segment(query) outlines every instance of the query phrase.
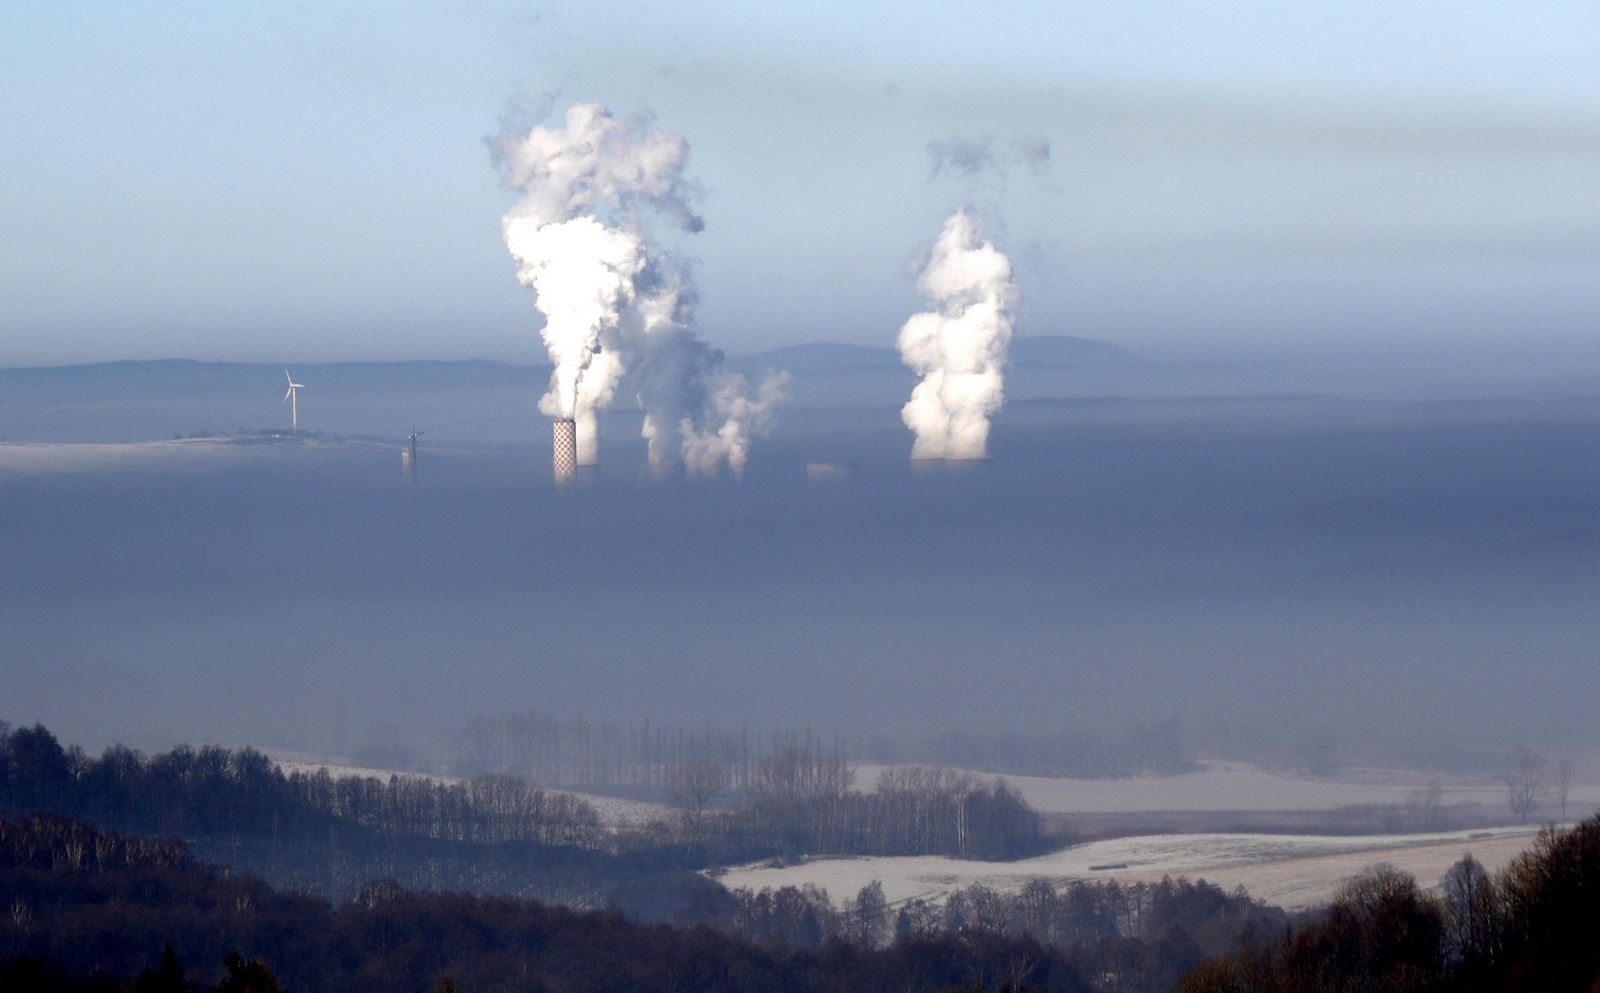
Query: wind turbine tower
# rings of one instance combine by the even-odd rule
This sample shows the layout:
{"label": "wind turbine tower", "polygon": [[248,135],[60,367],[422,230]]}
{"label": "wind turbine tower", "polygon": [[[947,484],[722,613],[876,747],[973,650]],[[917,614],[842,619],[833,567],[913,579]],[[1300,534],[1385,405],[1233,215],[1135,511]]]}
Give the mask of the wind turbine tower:
{"label": "wind turbine tower", "polygon": [[292,423],[293,434],[298,434],[297,413],[297,389],[304,388],[302,384],[298,384],[294,382],[287,369],[284,370],[288,381],[288,390],[285,395],[285,401],[291,403]]}

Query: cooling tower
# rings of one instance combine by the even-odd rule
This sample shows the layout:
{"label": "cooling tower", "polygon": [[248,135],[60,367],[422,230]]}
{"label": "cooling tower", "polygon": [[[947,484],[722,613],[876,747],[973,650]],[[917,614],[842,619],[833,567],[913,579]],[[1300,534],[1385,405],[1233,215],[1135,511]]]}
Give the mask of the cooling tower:
{"label": "cooling tower", "polygon": [[577,459],[576,422],[572,419],[558,419],[553,422],[553,471],[555,480],[559,484],[571,481],[576,473]]}

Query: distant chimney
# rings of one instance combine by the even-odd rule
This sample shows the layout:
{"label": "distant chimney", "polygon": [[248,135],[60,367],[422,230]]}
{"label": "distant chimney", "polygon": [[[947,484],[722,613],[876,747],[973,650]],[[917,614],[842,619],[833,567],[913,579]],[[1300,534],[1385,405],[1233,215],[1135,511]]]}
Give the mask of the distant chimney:
{"label": "distant chimney", "polygon": [[559,485],[571,481],[576,473],[577,463],[576,424],[574,419],[558,419],[553,422],[553,471],[555,480]]}

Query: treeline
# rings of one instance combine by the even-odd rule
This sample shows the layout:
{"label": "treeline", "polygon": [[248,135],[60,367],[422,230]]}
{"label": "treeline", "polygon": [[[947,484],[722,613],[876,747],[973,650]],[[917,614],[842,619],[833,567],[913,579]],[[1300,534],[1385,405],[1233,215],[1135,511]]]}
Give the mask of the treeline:
{"label": "treeline", "polygon": [[830,750],[808,732],[782,733],[769,737],[746,730],[669,728],[645,722],[629,727],[538,712],[472,718],[459,734],[455,770],[467,775],[490,773],[517,776],[544,786],[625,790],[630,787],[659,793],[687,765],[711,765],[723,769],[730,789],[740,792],[749,786],[760,758],[770,753],[799,749],[814,755],[845,759],[841,743],[835,739]]}
{"label": "treeline", "polygon": [[150,757],[117,745],[92,759],[76,747],[65,748],[44,728],[35,726],[0,735],[0,811],[16,814],[47,812],[85,819],[108,829],[129,834],[184,838],[206,860],[262,874],[279,884],[332,897],[347,892],[369,879],[391,876],[419,888],[518,893],[584,906],[601,904],[621,881],[676,867],[679,851],[617,853],[592,806],[580,798],[494,778],[449,784],[418,777],[333,779],[324,772],[287,774],[258,751],[181,747]]}
{"label": "treeline", "polygon": [[514,898],[415,893],[390,882],[372,883],[338,906],[320,898],[276,890],[253,877],[208,871],[176,844],[158,845],[116,837],[63,817],[0,818],[0,982],[11,980],[31,993],[125,987],[149,969],[154,978],[182,970],[183,982],[219,984],[261,962],[252,989],[264,993],[268,969],[284,989],[312,993],[373,993],[427,989],[449,976],[451,988],[468,992],[520,989],[805,993],[934,990],[975,983],[995,988],[1003,983],[1056,993],[1091,993],[1095,988],[1070,951],[971,927],[959,933],[912,936],[880,949],[836,939],[817,948],[750,940],[707,926],[641,925],[613,912],[582,912]]}
{"label": "treeline", "polygon": [[689,765],[713,765],[723,770],[730,790],[737,795],[751,786],[763,757],[797,750],[818,757],[854,762],[932,765],[1009,775],[1091,778],[1117,778],[1149,773],[1177,773],[1195,769],[1184,730],[1178,720],[1132,724],[1120,732],[1067,731],[1035,734],[979,734],[959,732],[913,741],[824,739],[807,730],[763,734],[743,729],[665,727],[647,722],[626,726],[536,712],[472,718],[458,736],[455,770],[467,775],[493,773],[518,776],[543,786],[597,789],[643,794],[664,789]]}
{"label": "treeline", "polygon": [[372,878],[393,877],[410,887],[509,893],[593,907],[643,878],[777,856],[871,854],[938,854],[982,858],[1011,858],[1034,854],[1045,846],[1038,815],[1002,784],[913,770],[884,776],[875,793],[857,793],[845,763],[799,746],[765,757],[753,765],[744,807],[709,809],[726,784],[719,766],[691,766],[670,785],[681,806],[657,825],[609,830],[587,800],[497,775],[456,782],[411,776],[333,778],[326,773],[286,773],[259,752],[182,746],[152,757],[117,746],[92,759],[77,748],[63,748],[45,728],[33,726],[0,735],[0,812],[58,812],[132,834],[184,837],[206,859],[259,873],[277,883],[335,897]]}
{"label": "treeline", "polygon": [[220,838],[256,837],[287,838],[336,830],[340,825],[370,828],[386,836],[406,836],[468,842],[524,841],[536,844],[595,847],[603,840],[599,818],[591,804],[569,794],[552,793],[503,778],[488,777],[452,784],[422,777],[332,778],[326,771],[286,773],[264,755],[251,749],[181,746],[148,758],[131,749],[115,745],[93,759],[75,747],[65,749],[46,728],[35,726],[0,735],[0,811],[55,811],[135,834]]}
{"label": "treeline", "polygon": [[[1015,859],[1041,853],[1046,847],[1038,814],[1000,780],[989,784],[947,770],[912,767],[884,771],[870,795],[851,790],[852,774],[843,761],[796,750],[767,757],[757,764],[744,807],[706,820],[707,836],[716,838],[720,849],[732,851],[742,847],[788,855],[819,853],[850,855],[943,855],[991,860]],[[719,861],[749,861],[744,857]]]}
{"label": "treeline", "polygon": [[1281,910],[1260,904],[1241,892],[1231,894],[1204,882],[1164,879],[1157,884],[1075,881],[1060,887],[1035,879],[1014,895],[976,884],[955,892],[942,904],[914,898],[891,907],[877,881],[836,906],[826,891],[815,887],[745,890],[704,898],[690,911],[706,923],[767,945],[819,948],[837,940],[867,947],[886,947],[901,942],[938,939],[976,931],[1011,938],[1025,937],[1047,946],[1071,949],[1074,962],[1100,986],[1115,989],[1165,989],[1207,955],[1216,955],[1282,931],[1288,919]]}
{"label": "treeline", "polygon": [[1177,989],[1182,993],[1315,993],[1360,990],[1398,990],[1419,993],[1472,993],[1509,990],[1600,990],[1600,818],[1591,818],[1569,831],[1547,829],[1532,848],[1493,876],[1468,855],[1447,872],[1438,896],[1420,889],[1412,876],[1389,867],[1378,867],[1344,885],[1323,918],[1273,942],[1207,960],[1189,973]]}

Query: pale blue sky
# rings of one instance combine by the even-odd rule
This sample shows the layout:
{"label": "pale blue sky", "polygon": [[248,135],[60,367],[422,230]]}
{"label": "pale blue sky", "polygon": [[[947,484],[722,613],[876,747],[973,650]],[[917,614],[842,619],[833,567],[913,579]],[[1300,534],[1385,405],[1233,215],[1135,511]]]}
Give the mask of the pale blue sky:
{"label": "pale blue sky", "polygon": [[[698,260],[701,331],[733,354],[810,339],[886,344],[917,301],[907,267],[955,204],[974,199],[1019,267],[1026,332],[1089,335],[1164,356],[1385,347],[1413,355],[1544,356],[1554,366],[1593,352],[1600,274],[1600,7],[1591,2],[1119,3],[654,4],[607,3],[0,4],[0,300],[0,366],[161,357],[282,361],[476,357],[537,361],[537,314],[499,239],[498,219],[508,204],[481,140],[516,99],[599,100],[620,114],[644,112],[689,139],[707,230],[678,244]],[[933,137],[1046,135],[1055,150],[1049,176],[1013,175],[1004,192],[929,181],[925,146]]]}

